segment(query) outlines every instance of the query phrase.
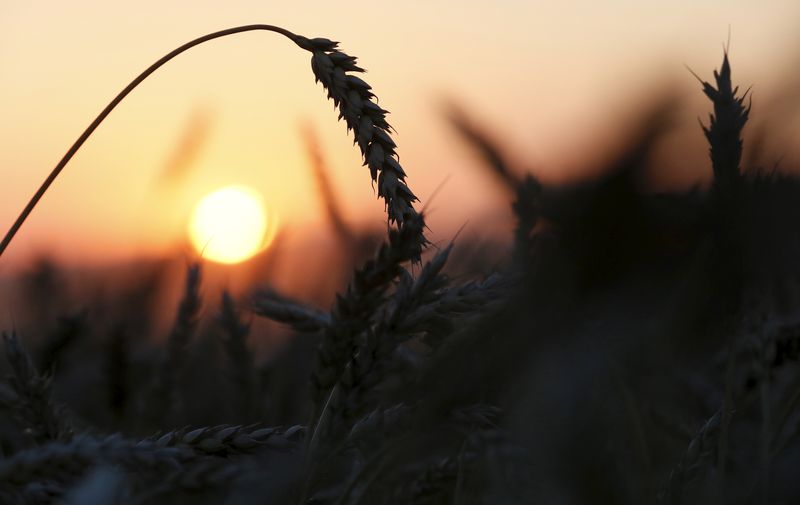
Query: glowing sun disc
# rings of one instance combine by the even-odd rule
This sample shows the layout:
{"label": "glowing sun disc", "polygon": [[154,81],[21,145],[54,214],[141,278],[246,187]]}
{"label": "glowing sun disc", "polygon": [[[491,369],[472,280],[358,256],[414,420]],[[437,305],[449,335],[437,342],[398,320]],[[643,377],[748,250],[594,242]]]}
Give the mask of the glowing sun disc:
{"label": "glowing sun disc", "polygon": [[205,258],[215,262],[231,264],[240,262],[250,258],[268,246],[276,225],[274,217],[268,221],[268,213],[260,196],[256,191],[244,186],[228,186],[215,191],[202,198],[194,208],[189,223],[189,237],[196,250]]}

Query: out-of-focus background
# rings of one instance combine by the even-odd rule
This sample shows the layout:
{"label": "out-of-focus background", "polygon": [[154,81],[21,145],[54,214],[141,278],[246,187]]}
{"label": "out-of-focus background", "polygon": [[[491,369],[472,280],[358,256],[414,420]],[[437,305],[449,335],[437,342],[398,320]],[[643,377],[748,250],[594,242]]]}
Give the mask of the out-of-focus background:
{"label": "out-of-focus background", "polygon": [[[107,102],[141,70],[173,48],[199,35],[240,24],[271,23],[305,35],[339,39],[343,50],[357,57],[397,133],[398,151],[412,188],[425,206],[432,241],[445,244],[462,228],[462,252],[483,248],[482,263],[502,262],[514,225],[508,197],[481,168],[480,156],[459,137],[447,117],[455,105],[507,152],[518,169],[530,171],[548,185],[590,176],[620,149],[639,123],[641,111],[660,98],[672,99],[671,128],[659,140],[644,184],[659,191],[707,184],[711,174],[706,145],[695,120],[710,110],[687,66],[709,80],[729,36],[736,83],[752,83],[757,119],[748,125],[746,144],[759,133],[759,122],[780,119],[781,130],[759,140],[759,150],[747,162],[767,167],[798,157],[796,20],[800,14],[797,2],[687,1],[653,4],[638,2],[417,2],[232,2],[139,2],[134,9],[88,0],[72,2],[4,2],[0,8],[0,135],[1,227],[5,229],[68,147]],[[70,300],[142,277],[145,270],[159,268],[165,300],[156,306],[166,326],[179,295],[185,263],[204,254],[189,243],[187,230],[192,209],[206,194],[235,183],[258,191],[270,214],[272,243],[252,259],[228,266],[207,261],[204,286],[214,299],[224,287],[243,297],[255,285],[270,285],[326,308],[348,277],[353,264],[370,253],[386,225],[385,214],[349,136],[311,72],[308,55],[275,33],[253,32],[213,41],[179,56],[148,79],[117,108],[76,155],[30,217],[0,262],[0,323],[26,327],[25,287],[59,271],[63,283],[79,290]],[[351,232],[364,236],[357,254],[342,250],[314,175],[312,150],[319,158],[341,217]]]}
{"label": "out-of-focus background", "polygon": [[[398,133],[399,153],[414,188],[424,203],[442,185],[430,208],[429,222],[435,237],[443,241],[467,221],[469,232],[505,234],[509,226],[487,227],[484,222],[502,222],[509,214],[505,200],[493,198],[471,152],[456,142],[442,115],[447,100],[464,105],[544,181],[574,178],[586,159],[613,145],[614,135],[650,93],[668,91],[692,96],[676,118],[695,140],[683,148],[687,157],[703,157],[706,148],[697,134],[696,118],[707,110],[684,63],[708,79],[730,30],[736,81],[753,84],[756,109],[782,90],[798,67],[796,20],[800,18],[800,4],[792,0],[748,1],[601,2],[498,1],[314,2],[235,1],[139,2],[134,8],[93,0],[70,2],[1,2],[0,7],[0,145],[0,225],[5,229],[62,154],[97,113],[136,74],[167,51],[201,34],[240,24],[273,23],[308,36],[324,36],[340,41],[344,50],[358,57]],[[293,236],[322,234],[323,211],[316,196],[301,133],[303,123],[315,126],[347,219],[356,225],[380,227],[385,219],[357,153],[309,70],[309,56],[275,34],[249,33],[205,44],[174,60],[148,80],[117,108],[70,164],[26,224],[0,265],[0,276],[8,275],[35,254],[46,253],[70,264],[107,264],[146,255],[183,252],[187,214],[200,197],[221,186],[237,182],[255,187]],[[670,169],[653,175],[655,181],[686,185],[707,180],[709,174],[667,159]]]}

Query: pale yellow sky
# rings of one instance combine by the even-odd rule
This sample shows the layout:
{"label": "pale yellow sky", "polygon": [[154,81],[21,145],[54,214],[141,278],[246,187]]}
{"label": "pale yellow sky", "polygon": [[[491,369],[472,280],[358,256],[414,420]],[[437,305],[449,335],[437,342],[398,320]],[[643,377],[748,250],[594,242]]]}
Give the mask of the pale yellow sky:
{"label": "pale yellow sky", "polygon": [[[795,0],[751,1],[509,1],[424,1],[276,2],[268,1],[114,2],[89,0],[22,2],[0,1],[0,141],[0,228],[5,230],[44,177],[82,130],[115,94],[147,65],[173,48],[201,34],[240,24],[271,23],[308,36],[324,36],[341,41],[343,50],[358,57],[399,135],[395,138],[412,187],[423,200],[449,177],[433,205],[430,225],[441,240],[463,223],[505,213],[506,203],[486,197],[486,180],[475,168],[474,156],[455,141],[441,117],[439,105],[444,96],[461,101],[472,109],[546,177],[558,178],[609,126],[606,119],[660,83],[671,82],[697,92],[697,87],[682,67],[685,62],[706,77],[719,63],[722,45],[731,26],[735,78],[768,95],[797,57],[800,3]],[[349,219],[379,226],[385,218],[357,153],[310,71],[308,55],[274,33],[249,33],[209,43],[177,58],[148,80],[117,108],[63,172],[2,259],[10,265],[37,250],[52,251],[71,261],[121,258],[167,250],[181,240],[187,212],[202,195],[232,183],[253,185],[288,226],[320,226],[320,212],[298,127],[306,120],[317,126]],[[191,119],[201,111],[208,119],[207,135],[189,177],[169,191],[153,183]],[[707,111],[689,110],[682,118],[690,122]]]}

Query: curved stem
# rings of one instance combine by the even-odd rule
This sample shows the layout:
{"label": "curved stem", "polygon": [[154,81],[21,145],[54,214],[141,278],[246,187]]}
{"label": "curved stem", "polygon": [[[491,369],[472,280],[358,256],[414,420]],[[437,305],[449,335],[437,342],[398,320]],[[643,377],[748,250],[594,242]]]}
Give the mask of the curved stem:
{"label": "curved stem", "polygon": [[306,39],[280,27],[263,24],[255,24],[231,28],[208,34],[195,39],[175,49],[158,60],[140,74],[117,95],[102,111],[86,129],[65,154],[29,201],[0,243],[0,257],[34,208],[47,190],[70,160],[101,123],[126,96],[143,81],[163,65],[175,57],[193,47],[208,41],[222,37],[243,32],[260,30],[276,32],[285,36],[303,48],[308,49],[303,43]]}

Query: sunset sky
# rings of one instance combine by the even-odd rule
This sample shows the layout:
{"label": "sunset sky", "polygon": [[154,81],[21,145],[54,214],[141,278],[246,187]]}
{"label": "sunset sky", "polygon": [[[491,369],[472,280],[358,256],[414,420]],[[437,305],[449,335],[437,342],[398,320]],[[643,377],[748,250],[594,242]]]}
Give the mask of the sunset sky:
{"label": "sunset sky", "polygon": [[[0,0],[0,182],[0,227],[5,230],[59,158],[107,102],[146,66],[175,47],[204,33],[243,24],[270,23],[304,35],[339,39],[343,50],[358,57],[382,105],[388,109],[410,185],[424,202],[444,182],[444,187],[431,204],[430,224],[437,239],[444,240],[464,223],[505,216],[507,204],[493,195],[471,152],[458,142],[442,117],[442,102],[453,99],[484,121],[491,132],[545,179],[566,178],[572,165],[601,141],[609,126],[620,126],[640,99],[668,84],[698,97],[679,118],[692,127],[708,110],[684,63],[708,79],[721,60],[721,48],[731,29],[735,80],[753,86],[757,96],[770,96],[798,65],[800,2],[789,0],[574,1],[570,2],[499,0],[493,2],[428,0],[320,2],[230,1],[159,2],[148,0],[126,4],[96,0],[23,2]],[[232,183],[253,186],[283,225],[308,231],[323,225],[300,129],[306,122],[316,127],[341,201],[351,222],[380,226],[385,218],[356,150],[311,72],[308,54],[276,34],[256,32],[213,41],[178,57],[150,78],[115,110],[63,172],[1,260],[9,266],[22,261],[34,251],[50,251],[69,261],[111,261],[176,249],[185,238],[186,221],[194,204],[205,194]],[[183,143],[191,145],[186,174],[170,182],[162,176]]]}

